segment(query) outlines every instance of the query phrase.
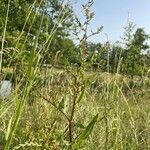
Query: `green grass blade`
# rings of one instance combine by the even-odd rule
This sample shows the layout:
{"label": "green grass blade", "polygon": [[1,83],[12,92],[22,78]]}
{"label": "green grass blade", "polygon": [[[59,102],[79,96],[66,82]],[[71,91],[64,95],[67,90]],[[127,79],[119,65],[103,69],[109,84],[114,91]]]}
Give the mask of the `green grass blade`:
{"label": "green grass blade", "polygon": [[98,114],[95,116],[94,117],[87,126],[86,128],[85,126],[85,130],[84,130],[82,134],[81,132],[81,135],[77,138],[73,147],[74,149],[78,149],[82,143],[82,142],[86,140],[91,133],[94,127],[95,123],[96,123],[98,118]]}

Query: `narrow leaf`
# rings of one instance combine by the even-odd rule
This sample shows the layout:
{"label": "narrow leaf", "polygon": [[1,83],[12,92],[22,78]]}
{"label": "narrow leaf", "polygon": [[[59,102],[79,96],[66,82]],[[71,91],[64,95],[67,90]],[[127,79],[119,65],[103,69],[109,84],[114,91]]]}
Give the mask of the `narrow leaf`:
{"label": "narrow leaf", "polygon": [[83,99],[85,93],[85,89],[83,87],[83,90],[82,90],[80,95],[79,96],[77,100],[77,104],[78,103]]}
{"label": "narrow leaf", "polygon": [[75,125],[76,127],[81,129],[85,129],[84,125],[79,122],[78,121]]}
{"label": "narrow leaf", "polygon": [[58,107],[60,111],[61,110],[64,109],[65,101],[63,97],[61,101],[62,102],[60,102]]}
{"label": "narrow leaf", "polygon": [[11,130],[12,118],[14,117],[11,117],[9,121],[9,123],[7,128],[6,137],[6,141],[8,138]]}
{"label": "narrow leaf", "polygon": [[94,117],[91,121],[85,128],[86,129],[82,132],[84,133],[80,133],[82,134],[77,138],[73,147],[75,148],[73,149],[78,149],[84,140],[86,140],[91,133],[94,127],[95,123],[96,123],[98,118],[98,114],[95,116]]}

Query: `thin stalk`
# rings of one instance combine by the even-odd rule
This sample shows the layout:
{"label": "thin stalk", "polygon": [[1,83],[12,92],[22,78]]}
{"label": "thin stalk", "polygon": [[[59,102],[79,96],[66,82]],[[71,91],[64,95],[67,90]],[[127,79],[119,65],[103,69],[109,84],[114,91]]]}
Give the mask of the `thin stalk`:
{"label": "thin stalk", "polygon": [[0,70],[2,73],[2,69],[3,57],[3,52],[5,39],[6,31],[7,26],[8,18],[10,7],[10,0],[8,1],[7,10],[7,11],[5,23],[3,35],[2,40],[2,45],[0,55]]}
{"label": "thin stalk", "polygon": [[76,102],[78,94],[77,80],[76,76],[75,79],[74,86],[75,84],[74,92],[74,96],[72,104],[71,114],[69,120],[69,124],[68,128],[69,130],[69,144],[70,142],[69,149],[71,150],[72,149],[73,135],[73,122],[75,110]]}
{"label": "thin stalk", "polygon": [[[10,147],[13,135],[19,122],[22,112],[23,109],[25,104],[28,97],[28,96],[30,89],[31,85],[29,87],[28,84],[26,84],[25,90],[23,94],[22,103],[21,100],[19,99],[17,100],[20,100],[19,103],[19,104],[14,117],[15,119],[10,131],[8,138],[6,142],[5,149],[3,150],[10,150]],[[30,84],[32,84],[32,82],[28,83]]]}
{"label": "thin stalk", "polygon": [[109,58],[109,47],[108,36],[106,33],[107,42],[106,43],[106,47],[105,47],[107,51],[107,85],[106,94],[107,94],[106,98],[104,102],[104,108],[105,108],[104,112],[105,118],[105,150],[109,149],[108,148],[109,143],[108,145],[109,141],[109,133],[108,120],[108,116],[109,118],[108,113],[108,111],[109,107],[108,109],[109,99],[109,93],[110,95],[109,88],[110,90],[109,85],[109,70],[110,72],[109,67],[110,62],[108,61],[110,61]]}

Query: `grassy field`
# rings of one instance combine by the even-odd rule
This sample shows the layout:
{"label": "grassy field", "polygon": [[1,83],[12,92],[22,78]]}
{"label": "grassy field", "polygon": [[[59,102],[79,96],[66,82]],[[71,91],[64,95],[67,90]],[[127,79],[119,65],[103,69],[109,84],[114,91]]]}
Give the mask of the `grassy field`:
{"label": "grassy field", "polygon": [[[149,89],[150,85],[149,78],[140,79],[137,76],[133,81],[127,77],[117,74],[112,74],[97,72],[81,72],[75,77],[73,72],[69,70],[50,69],[46,70],[44,69],[41,74],[38,75],[39,80],[33,84],[28,100],[24,106],[21,116],[12,138],[11,149],[32,149],[41,149],[62,150],[71,149],[94,150],[106,149],[125,150],[133,149],[134,150],[146,150],[150,149],[150,98]],[[8,137],[11,131],[11,129],[15,121],[15,118],[18,113],[19,102],[21,95],[21,90],[25,87],[16,87],[10,100],[1,101],[0,106],[0,149],[4,149]],[[76,99],[76,104],[73,106],[74,99]],[[70,125],[70,121],[71,119],[71,127]],[[71,134],[70,131],[70,126],[71,128]]]}
{"label": "grassy field", "polygon": [[[125,46],[117,47],[111,61],[110,53],[114,50],[110,44],[108,35],[106,35],[106,42],[97,44],[101,47],[94,46],[93,49],[89,50],[89,38],[102,32],[103,26],[98,27],[95,31],[89,27],[95,13],[90,10],[95,1],[90,0],[83,6],[83,14],[76,16],[69,1],[46,1],[42,0],[26,1],[13,1],[9,0],[6,2],[0,2],[1,22],[1,26],[0,31],[2,35],[0,38],[1,51],[0,49],[0,81],[7,80],[13,83],[13,88],[11,96],[5,99],[0,99],[0,150],[150,150],[150,76],[147,75],[149,71],[148,60],[149,56],[141,56],[142,50],[149,47],[144,44],[148,37],[140,27],[132,38],[130,34],[132,22],[128,23],[129,27],[125,28],[126,30],[124,40]],[[83,15],[85,19],[77,18]],[[50,64],[48,69],[45,63]],[[109,72],[117,72],[115,75]],[[130,42],[130,37],[134,40]],[[137,74],[142,76],[132,76]],[[118,73],[123,70],[122,74]],[[60,66],[64,66],[62,70]],[[94,71],[97,69],[102,71]],[[130,46],[125,48],[128,44]]]}

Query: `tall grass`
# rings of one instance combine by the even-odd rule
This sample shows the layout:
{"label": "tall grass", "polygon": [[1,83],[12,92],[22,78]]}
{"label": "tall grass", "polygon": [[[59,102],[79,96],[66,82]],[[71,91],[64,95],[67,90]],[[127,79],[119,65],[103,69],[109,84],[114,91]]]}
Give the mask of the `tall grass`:
{"label": "tall grass", "polygon": [[[109,73],[109,48],[106,46],[108,53],[107,73],[102,73],[97,71],[91,72],[86,70],[87,64],[86,62],[87,58],[87,42],[88,38],[100,32],[101,28],[91,35],[87,35],[88,29],[88,25],[92,18],[88,18],[93,14],[89,10],[93,3],[91,0],[84,7],[86,18],[82,25],[83,32],[83,36],[80,35],[80,48],[82,63],[80,67],[73,66],[67,67],[61,70],[53,67],[49,68],[43,68],[43,58],[41,58],[41,54],[45,55],[47,52],[58,26],[66,19],[63,8],[60,12],[61,14],[46,40],[42,47],[39,51],[36,46],[38,42],[40,29],[36,36],[34,46],[28,59],[18,53],[16,57],[21,57],[22,59],[20,66],[15,66],[13,71],[11,73],[15,74],[15,85],[10,100],[0,102],[0,149],[50,149],[54,150],[63,149],[79,149],[88,150],[111,149],[134,149],[132,150],[142,149],[146,150],[150,149],[150,123],[149,94],[149,79],[145,79],[141,82],[137,77],[136,80],[132,81],[134,86],[130,87],[130,79],[119,74],[121,59],[118,65],[117,73],[113,74]],[[5,33],[7,29],[7,20],[9,13],[9,2],[7,12],[3,38],[3,46],[5,38]],[[19,42],[23,35],[23,31],[17,39],[15,49],[18,49]],[[33,3],[29,10],[24,27],[30,16],[30,14],[35,3]],[[2,45],[1,54],[1,68],[4,70],[2,63],[3,58],[2,53],[4,49]],[[24,45],[22,45],[19,52],[22,52]],[[24,68],[23,72],[16,69]],[[6,76],[2,74],[4,80],[6,79],[7,75]],[[76,23],[81,24],[78,19]],[[10,64],[8,64],[7,68],[10,68]],[[32,23],[29,30],[32,28]],[[42,17],[41,19],[41,26],[42,24]]]}
{"label": "tall grass", "polygon": [[[18,73],[20,74],[16,74],[15,79],[15,86],[13,90],[14,90],[12,97],[13,101],[13,110],[11,110],[12,115],[9,121],[7,130],[5,134],[6,134],[6,138],[5,149],[10,149],[10,147],[14,133],[18,126],[19,121],[24,111],[25,106],[29,98],[30,92],[33,86],[36,81],[37,73],[38,75],[40,70],[39,66],[41,66],[40,63],[40,61],[41,63],[43,58],[40,58],[40,55],[41,51],[46,54],[47,50],[49,47],[54,34],[55,34],[56,31],[58,26],[62,23],[65,18],[64,19],[64,16],[57,19],[58,20],[51,31],[51,32],[43,45],[48,43],[48,47],[43,50],[43,46],[40,50],[37,51],[36,46],[37,41],[38,43],[39,34],[41,30],[40,27],[36,37],[36,42],[33,44],[35,45],[33,49],[31,50],[31,54],[25,63],[21,63],[21,64],[18,69],[17,63],[15,68],[16,68],[15,72],[13,72],[14,74],[17,72]],[[8,2],[8,6],[5,24],[3,38],[2,42],[1,57],[1,61],[0,66],[1,64],[1,71],[3,67],[3,65],[2,67],[3,57],[3,51],[4,47],[5,35],[7,28],[7,22],[9,13],[10,1]],[[34,6],[36,1],[35,1],[29,10],[23,29],[20,35],[17,39],[15,49],[17,49],[18,45],[23,34],[23,31],[29,18],[30,18],[31,12]],[[22,53],[23,48],[29,35],[28,33],[25,38],[24,43],[20,49],[18,55],[15,54],[17,53],[14,53],[15,57],[19,57],[20,53]],[[37,14],[38,13],[35,13],[32,23],[28,31],[29,33],[31,29]],[[10,62],[7,67],[9,68],[11,66],[9,66],[13,60],[10,60]],[[24,70],[24,72],[20,72],[19,71],[22,67]],[[41,19],[41,26],[43,23],[43,16]],[[22,55],[22,61],[24,61],[25,56]],[[65,10],[62,9],[60,12],[61,13]],[[1,115],[5,112],[3,110]],[[40,6],[42,2],[42,0],[39,5]],[[62,15],[60,13],[60,15],[61,17]],[[21,91],[20,89],[21,87]]]}

